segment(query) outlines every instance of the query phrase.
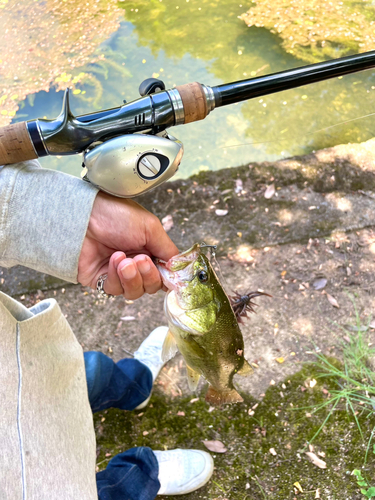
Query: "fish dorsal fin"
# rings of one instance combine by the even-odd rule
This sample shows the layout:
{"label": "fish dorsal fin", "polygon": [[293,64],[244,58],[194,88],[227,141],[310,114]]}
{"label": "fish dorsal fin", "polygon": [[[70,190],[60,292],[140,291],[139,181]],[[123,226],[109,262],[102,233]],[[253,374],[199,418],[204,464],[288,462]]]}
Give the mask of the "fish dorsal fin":
{"label": "fish dorsal fin", "polygon": [[189,388],[191,391],[195,391],[197,387],[200,378],[200,374],[198,373],[187,365],[186,364],[187,371],[187,375]]}
{"label": "fish dorsal fin", "polygon": [[237,373],[242,376],[246,376],[251,375],[254,371],[246,359],[244,359],[244,363],[243,366]]}
{"label": "fish dorsal fin", "polygon": [[169,330],[163,344],[161,357],[163,362],[167,362],[168,361],[174,357],[178,350],[176,342],[170,330]]}

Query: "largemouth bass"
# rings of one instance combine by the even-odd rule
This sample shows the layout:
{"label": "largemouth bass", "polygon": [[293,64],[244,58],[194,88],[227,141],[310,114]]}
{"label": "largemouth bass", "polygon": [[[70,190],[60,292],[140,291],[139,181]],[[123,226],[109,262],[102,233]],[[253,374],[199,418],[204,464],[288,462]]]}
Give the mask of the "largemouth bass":
{"label": "largemouth bass", "polygon": [[168,291],[165,300],[165,310],[169,325],[169,332],[164,342],[162,355],[164,362],[172,358],[179,349],[186,363],[190,390],[195,390],[202,375],[209,383],[206,401],[214,405],[229,403],[242,402],[243,399],[233,386],[234,374],[247,375],[251,373],[252,369],[244,357],[244,344],[243,337],[229,299],[219,281],[207,257],[203,252],[203,245],[195,244],[192,248],[172,258],[168,262],[158,261],[158,267]]}

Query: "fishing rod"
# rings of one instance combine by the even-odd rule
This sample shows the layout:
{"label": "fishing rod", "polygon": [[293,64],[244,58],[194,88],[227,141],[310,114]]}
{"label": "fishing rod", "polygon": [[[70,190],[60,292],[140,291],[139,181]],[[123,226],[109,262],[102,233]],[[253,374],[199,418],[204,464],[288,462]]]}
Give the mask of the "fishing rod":
{"label": "fishing rod", "polygon": [[137,196],[154,188],[172,177],[177,171],[183,155],[183,144],[167,132],[167,128],[204,119],[215,108],[286,90],[375,67],[375,51],[364,53],[296,68],[263,76],[211,87],[196,82],[190,83],[166,90],[162,80],[150,78],[142,82],[139,88],[140,98],[119,107],[74,117],[70,109],[68,88],[65,92],[62,111],[55,120],[39,119],[16,123],[0,128],[0,165],[19,162],[49,155],[67,155],[83,153],[84,179],[107,193],[120,197],[128,198]]}

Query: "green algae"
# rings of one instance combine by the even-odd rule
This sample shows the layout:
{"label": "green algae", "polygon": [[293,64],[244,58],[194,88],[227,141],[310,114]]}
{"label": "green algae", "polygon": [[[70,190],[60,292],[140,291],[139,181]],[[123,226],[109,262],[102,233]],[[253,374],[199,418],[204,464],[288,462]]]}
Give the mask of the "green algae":
{"label": "green algae", "polygon": [[[156,387],[150,406],[141,411],[128,412],[112,409],[95,415],[95,425],[97,436],[99,469],[103,469],[112,456],[134,446],[148,446],[154,449],[192,448],[205,449],[202,440],[221,440],[229,451],[223,454],[213,453],[215,469],[212,479],[205,487],[189,495],[178,497],[194,500],[199,498],[220,499],[262,500],[266,498],[282,500],[297,498],[294,483],[298,482],[308,498],[314,498],[314,492],[320,487],[321,498],[362,499],[355,479],[351,474],[353,469],[361,467],[362,475],[367,476],[375,461],[372,456],[364,466],[366,442],[375,422],[374,416],[357,415],[363,432],[362,438],[353,417],[340,402],[322,429],[318,432],[330,409],[330,404],[324,409],[314,414],[314,409],[328,401],[330,391],[334,390],[336,382],[328,378],[320,379],[317,367],[310,364],[280,384],[270,386],[263,398],[258,401],[243,393],[244,403],[210,411],[202,396],[198,401],[191,402],[192,396],[169,399]],[[309,461],[305,455],[309,442],[318,433],[313,442],[315,453],[324,452],[327,469],[319,469]],[[309,380],[317,379],[316,385],[310,388]],[[269,452],[272,447],[277,455]]]}
{"label": "green algae", "polygon": [[309,63],[319,62],[323,59],[334,58],[372,49],[374,37],[373,24],[374,7],[372,2],[361,1],[362,13],[358,9],[359,3],[355,0],[347,0],[340,2],[332,2],[325,0],[291,0],[287,2],[280,0],[276,0],[270,4],[253,0],[253,4],[246,14],[241,16],[248,26],[264,27],[281,37],[283,48],[291,54]]}

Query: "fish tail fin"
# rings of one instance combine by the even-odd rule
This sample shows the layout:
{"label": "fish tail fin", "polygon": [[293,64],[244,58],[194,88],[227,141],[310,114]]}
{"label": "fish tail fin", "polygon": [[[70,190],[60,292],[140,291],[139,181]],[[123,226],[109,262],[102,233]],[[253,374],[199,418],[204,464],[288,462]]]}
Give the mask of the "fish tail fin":
{"label": "fish tail fin", "polygon": [[162,349],[161,357],[163,362],[167,362],[168,361],[174,357],[178,350],[176,342],[170,330],[169,330],[166,337],[165,337]]}
{"label": "fish tail fin", "polygon": [[244,363],[242,367],[237,373],[241,376],[247,376],[253,374],[254,370],[253,369],[250,365],[248,361],[245,359],[244,358]]}
{"label": "fish tail fin", "polygon": [[218,391],[210,385],[207,392],[205,399],[207,402],[215,406],[219,406],[226,403],[236,403],[243,402],[243,398],[240,395],[235,389],[231,389],[224,391]]}

